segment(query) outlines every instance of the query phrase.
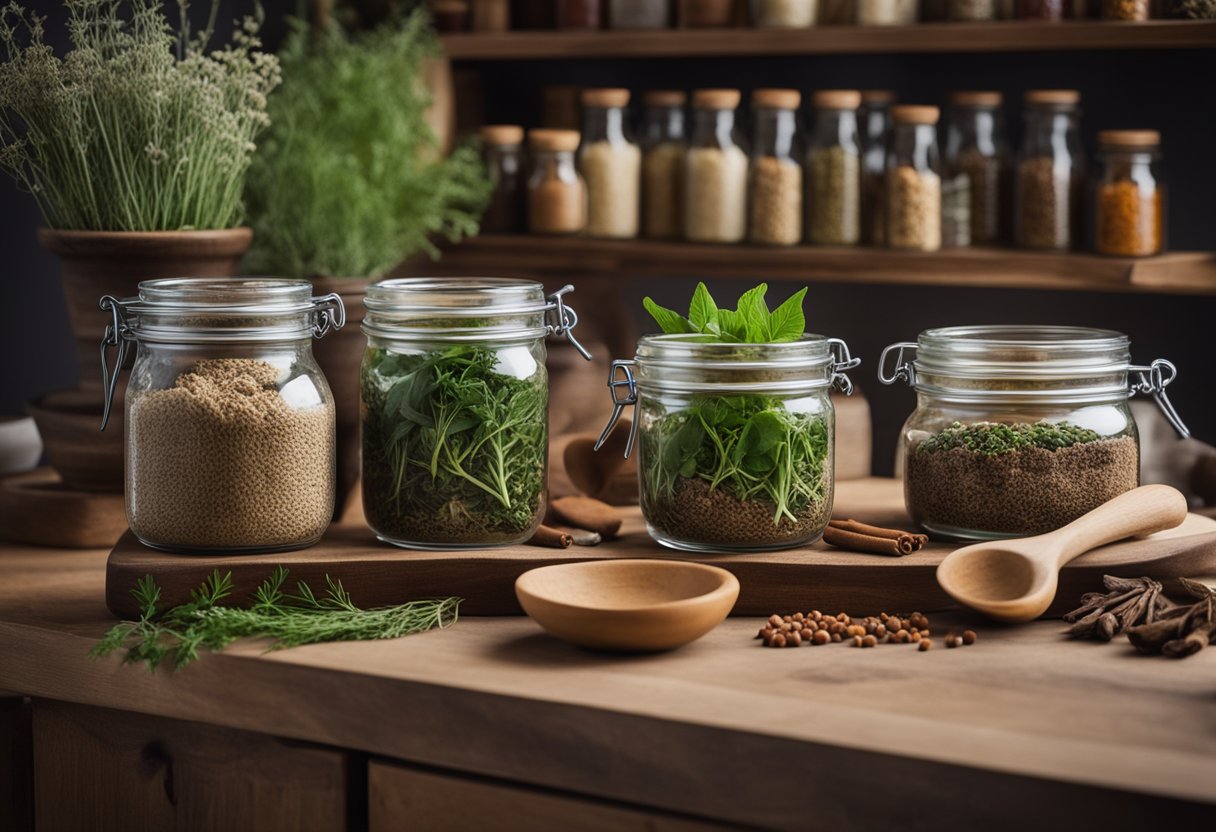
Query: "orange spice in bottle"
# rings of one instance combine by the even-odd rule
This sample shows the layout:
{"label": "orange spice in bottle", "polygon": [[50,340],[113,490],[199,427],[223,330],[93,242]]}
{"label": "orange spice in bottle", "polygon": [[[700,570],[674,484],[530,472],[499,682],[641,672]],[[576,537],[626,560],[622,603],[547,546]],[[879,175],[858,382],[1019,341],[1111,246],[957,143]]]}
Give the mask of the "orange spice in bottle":
{"label": "orange spice in bottle", "polygon": [[1096,192],[1096,249],[1099,253],[1118,256],[1148,256],[1163,251],[1164,225],[1164,205],[1163,184],[1158,173],[1160,136],[1157,131],[1145,130],[1103,131],[1099,136],[1102,167]]}

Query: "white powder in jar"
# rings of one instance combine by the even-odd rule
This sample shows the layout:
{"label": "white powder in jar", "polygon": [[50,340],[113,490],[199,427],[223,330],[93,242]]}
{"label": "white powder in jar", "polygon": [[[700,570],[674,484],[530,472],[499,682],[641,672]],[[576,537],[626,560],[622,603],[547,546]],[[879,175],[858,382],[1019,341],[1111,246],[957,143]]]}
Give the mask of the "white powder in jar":
{"label": "white powder in jar", "polygon": [[685,235],[690,241],[730,243],[743,241],[747,228],[747,195],[748,157],[738,146],[724,148],[691,148],[687,154],[685,196]]}
{"label": "white powder in jar", "polygon": [[598,141],[585,146],[580,156],[580,171],[586,183],[588,198],[588,212],[586,233],[591,236],[617,238],[632,238],[638,235],[641,152],[634,143]]}

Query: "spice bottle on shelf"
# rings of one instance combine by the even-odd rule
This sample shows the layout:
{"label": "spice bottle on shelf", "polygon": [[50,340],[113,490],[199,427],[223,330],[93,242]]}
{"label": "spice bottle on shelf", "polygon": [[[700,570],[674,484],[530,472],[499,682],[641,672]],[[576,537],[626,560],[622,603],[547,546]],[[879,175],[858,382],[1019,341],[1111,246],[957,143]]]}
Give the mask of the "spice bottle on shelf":
{"label": "spice bottle on shelf", "polygon": [[695,242],[736,243],[745,239],[747,228],[748,155],[736,125],[736,112],[740,99],[740,91],[732,89],[705,89],[695,91],[693,97],[693,126],[685,167],[684,217],[685,238]]}
{"label": "spice bottle on shelf", "polygon": [[948,0],[947,8],[948,18],[953,21],[963,22],[992,21],[997,19],[999,15],[998,0]]}
{"label": "spice bottle on shelf", "polygon": [[1160,133],[1155,130],[1114,130],[1099,132],[1095,199],[1096,251],[1102,254],[1124,256],[1146,256],[1161,253],[1164,249],[1165,186],[1160,151]]}
{"label": "spice bottle on shelf", "polygon": [[815,25],[818,11],[818,0],[751,0],[753,25],[758,28],[803,28]]}
{"label": "spice bottle on shelf", "polygon": [[732,23],[734,0],[678,0],[678,23],[680,28],[720,28],[729,27]]}
{"label": "spice bottle on shelf", "polygon": [[114,381],[130,348],[137,351],[125,397],[125,480],[127,517],[132,532],[148,547],[172,551],[242,553],[293,550],[315,544],[331,521],[335,497],[335,400],[311,349],[311,341],[345,325],[345,310],[338,294],[314,298],[308,281],[260,278],[172,278],[141,282],[137,298],[102,298],[101,307],[110,317],[102,358],[108,385],[103,428],[112,402]]}
{"label": "spice bottle on shelf", "polygon": [[646,29],[660,29],[669,27],[671,18],[671,0],[609,0],[608,9],[608,19],[609,27],[615,30]]}
{"label": "spice bottle on shelf", "polygon": [[1147,21],[1151,16],[1151,0],[1101,0],[1101,15],[1103,19],[1115,21],[1123,21],[1138,22]]}
{"label": "spice bottle on shelf", "polygon": [[584,128],[578,156],[579,170],[587,186],[588,208],[586,232],[590,236],[610,238],[632,238],[638,235],[641,152],[629,132],[627,111],[630,95],[629,90],[616,88],[584,89],[582,96]]}
{"label": "spice bottle on shelf", "polygon": [[591,30],[600,29],[602,24],[602,13],[601,0],[556,0],[556,25],[559,30]]}
{"label": "spice bottle on shelf", "polygon": [[1015,12],[1018,19],[1047,21],[1063,21],[1067,16],[1067,11],[1068,0],[1017,0]]}
{"label": "spice bottle on shelf", "polygon": [[819,25],[853,25],[856,21],[855,0],[819,0],[817,14],[817,21]]}
{"label": "spice bottle on shelf", "polygon": [[524,181],[523,128],[515,125],[489,125],[481,128],[482,153],[493,187],[492,197],[479,224],[482,232],[517,232],[523,229],[526,186]]}
{"label": "spice bottle on shelf", "polygon": [[575,153],[579,144],[579,132],[570,130],[536,129],[529,132],[529,142],[532,155],[532,171],[528,184],[528,203],[529,231],[539,234],[577,234],[584,230],[587,220],[587,192],[585,183],[576,168]]}
{"label": "spice bottle on shelf", "polygon": [[919,5],[918,0],[856,0],[856,24],[866,26],[897,26],[914,24],[917,20],[919,12]]}
{"label": "spice bottle on shelf", "polygon": [[1079,129],[1079,93],[1074,90],[1032,90],[1025,93],[1024,134],[1015,177],[1015,240],[1019,247],[1031,249],[1066,250],[1076,247],[1080,240],[1084,162]]}
{"label": "spice bottle on shelf", "polygon": [[673,239],[682,236],[683,186],[686,150],[684,107],[686,100],[685,92],[672,90],[654,90],[644,94],[645,111],[641,138],[642,152],[642,234],[652,239]]}
{"label": "spice bottle on shelf", "polygon": [[936,128],[940,116],[938,107],[905,105],[892,108],[893,130],[887,156],[886,173],[886,242],[890,248],[919,251],[935,251],[941,248],[942,190]]}
{"label": "spice bottle on shelf", "polygon": [[945,245],[993,245],[1000,242],[1004,233],[1007,196],[1008,153],[1003,117],[1001,112],[1002,98],[1000,92],[955,92],[951,97],[945,154],[946,180],[964,190],[966,210],[961,229],[950,231],[956,212],[947,206],[948,198],[943,192],[943,236]]}
{"label": "spice bottle on shelf", "polygon": [[1161,358],[1146,366],[1131,365],[1129,337],[1114,331],[1058,326],[963,326],[922,331],[915,343],[894,343],[881,353],[878,375],[884,385],[904,381],[917,392],[917,406],[902,428],[899,449],[907,509],[913,520],[935,535],[963,539],[992,539],[1035,535],[1053,531],[1139,484],[1139,442],[1128,399],[1137,392],[1152,395],[1169,422],[1183,436],[1189,435],[1164,391],[1177,374],[1174,365]]}
{"label": "spice bottle on shelf", "polygon": [[797,112],[801,99],[798,91],[785,89],[758,89],[753,92],[751,100],[754,126],[748,200],[750,242],[767,245],[796,245],[802,238],[803,212],[803,189],[802,146],[797,124]]}
{"label": "spice bottle on shelf", "polygon": [[885,171],[887,146],[891,129],[890,109],[895,100],[894,93],[888,90],[866,90],[861,92],[861,105],[859,112],[862,159],[861,225],[863,242],[870,245],[885,245]]}
{"label": "spice bottle on shelf", "polygon": [[499,33],[509,30],[510,13],[508,0],[471,0],[471,24],[474,32]]}
{"label": "spice bottle on shelf", "polygon": [[856,113],[861,102],[861,92],[848,90],[825,90],[814,93],[815,120],[808,143],[807,164],[808,187],[807,210],[808,239],[811,243],[827,245],[855,245],[861,240],[861,147]]}
{"label": "spice bottle on shelf", "polygon": [[401,547],[454,550],[513,544],[527,540],[539,526],[544,511],[547,482],[548,415],[547,336],[565,336],[586,359],[590,357],[571,334],[578,318],[562,299],[571,285],[547,297],[539,282],[499,278],[424,278],[386,279],[367,288],[363,329],[368,341],[361,369],[362,487],[364,513],[369,527],[381,540]]}

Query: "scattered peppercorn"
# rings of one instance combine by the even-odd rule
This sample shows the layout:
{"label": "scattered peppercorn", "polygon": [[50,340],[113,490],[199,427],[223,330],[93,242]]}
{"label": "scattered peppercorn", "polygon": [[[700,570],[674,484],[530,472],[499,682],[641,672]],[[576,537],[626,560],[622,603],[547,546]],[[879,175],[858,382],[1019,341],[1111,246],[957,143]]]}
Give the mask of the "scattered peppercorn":
{"label": "scattered peppercorn", "polygon": [[[882,613],[876,616],[852,617],[845,613],[827,615],[817,610],[806,613],[799,612],[789,615],[773,614],[759,629],[755,637],[769,647],[795,647],[807,644],[816,646],[848,640],[853,646],[865,648],[874,647],[884,641],[888,643],[924,643],[929,641],[929,620],[923,613],[914,612],[905,616]],[[947,646],[975,643],[975,632],[967,630],[962,638],[950,633],[946,638]]]}
{"label": "scattered peppercorn", "polygon": [[919,642],[918,651],[924,652],[930,650],[932,646],[932,642],[931,639],[925,638]]}
{"label": "scattered peppercorn", "polygon": [[962,642],[966,645],[971,645],[975,643],[977,639],[977,635],[975,631],[971,630],[965,630],[962,635]]}

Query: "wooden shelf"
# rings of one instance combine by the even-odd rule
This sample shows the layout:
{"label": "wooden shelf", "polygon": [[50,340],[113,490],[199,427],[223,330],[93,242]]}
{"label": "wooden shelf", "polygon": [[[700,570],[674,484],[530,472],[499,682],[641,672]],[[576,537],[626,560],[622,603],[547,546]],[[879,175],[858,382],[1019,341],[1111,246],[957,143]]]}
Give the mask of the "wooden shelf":
{"label": "wooden shelf", "polygon": [[1142,23],[1078,22],[1051,23],[1019,22],[929,24],[902,27],[825,26],[802,29],[758,29],[740,28],[697,30],[601,31],[521,31],[498,34],[478,33],[448,35],[441,37],[448,55],[455,60],[523,60],[605,58],[666,58],[704,56],[748,56],[885,53],[930,53],[1207,48],[1216,47],[1216,22],[1160,20]]}
{"label": "wooden shelf", "polygon": [[547,238],[522,235],[484,235],[447,249],[441,261],[424,266],[430,273],[455,275],[488,274],[554,276],[682,276],[784,280],[808,282],[957,286],[1204,295],[1216,294],[1216,252],[1174,252],[1147,259],[1116,258],[1085,254],[1040,253],[1003,249],[955,249],[925,254],[896,252],[882,249],[815,247],[771,248],[646,241],[611,241],[574,237]]}

